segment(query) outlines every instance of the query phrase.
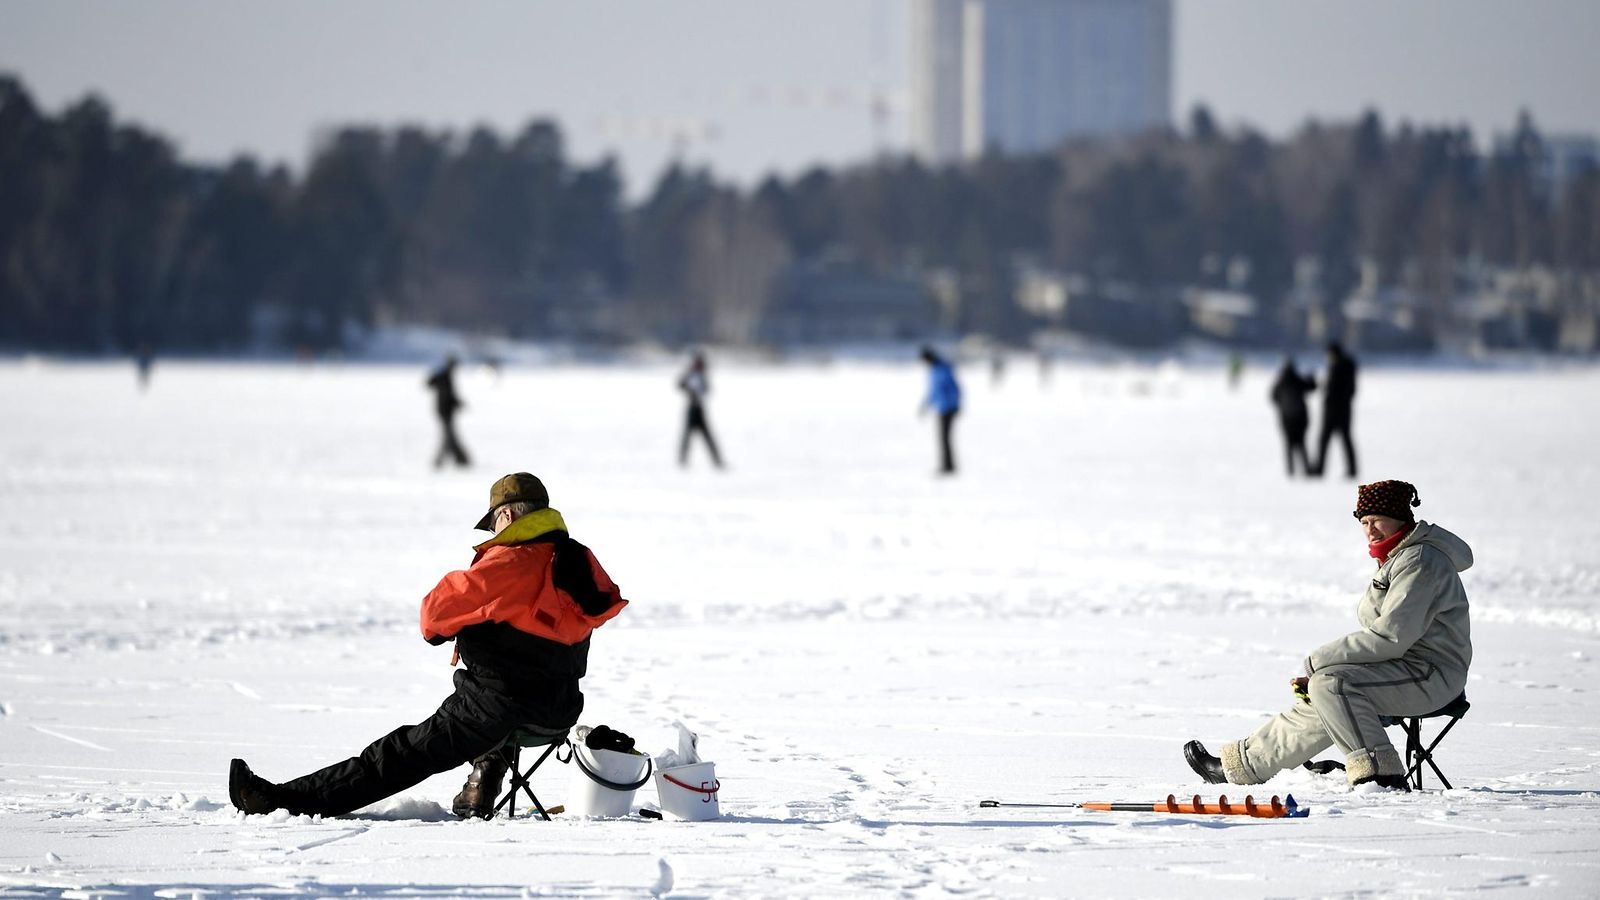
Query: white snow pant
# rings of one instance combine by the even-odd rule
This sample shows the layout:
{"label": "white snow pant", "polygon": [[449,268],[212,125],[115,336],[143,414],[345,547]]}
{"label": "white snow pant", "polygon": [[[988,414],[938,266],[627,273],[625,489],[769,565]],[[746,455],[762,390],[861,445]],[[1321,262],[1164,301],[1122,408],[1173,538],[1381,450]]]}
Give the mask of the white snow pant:
{"label": "white snow pant", "polygon": [[1463,691],[1466,673],[1450,677],[1428,662],[1401,659],[1375,663],[1328,666],[1312,674],[1308,687],[1309,703],[1302,701],[1272,719],[1247,738],[1222,746],[1221,759],[1229,783],[1259,785],[1283,769],[1300,765],[1334,744],[1346,754],[1346,773],[1351,784],[1378,775],[1404,774],[1405,768],[1380,722],[1380,716],[1422,715],[1441,708]]}

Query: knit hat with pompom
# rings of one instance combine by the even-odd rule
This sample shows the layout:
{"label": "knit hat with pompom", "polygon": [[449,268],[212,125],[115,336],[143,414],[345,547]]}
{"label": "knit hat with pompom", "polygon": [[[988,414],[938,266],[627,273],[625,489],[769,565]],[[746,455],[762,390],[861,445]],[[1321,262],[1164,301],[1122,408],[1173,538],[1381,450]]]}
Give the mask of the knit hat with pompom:
{"label": "knit hat with pompom", "polygon": [[1358,486],[1358,502],[1352,515],[1358,519],[1370,515],[1383,515],[1408,523],[1416,521],[1410,508],[1420,506],[1420,499],[1416,487],[1407,482],[1396,480],[1386,480]]}

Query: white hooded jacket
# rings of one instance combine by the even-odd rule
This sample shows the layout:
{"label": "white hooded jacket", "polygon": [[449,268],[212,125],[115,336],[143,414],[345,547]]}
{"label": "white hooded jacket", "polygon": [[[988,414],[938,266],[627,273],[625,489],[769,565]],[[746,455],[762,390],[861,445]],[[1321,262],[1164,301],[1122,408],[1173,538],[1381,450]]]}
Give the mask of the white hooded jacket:
{"label": "white hooded jacket", "polygon": [[1363,628],[1316,648],[1305,661],[1308,674],[1328,666],[1405,659],[1433,665],[1451,682],[1463,685],[1472,656],[1468,601],[1459,573],[1473,565],[1472,549],[1460,538],[1439,526],[1420,520],[1377,570],[1358,606],[1358,620]]}

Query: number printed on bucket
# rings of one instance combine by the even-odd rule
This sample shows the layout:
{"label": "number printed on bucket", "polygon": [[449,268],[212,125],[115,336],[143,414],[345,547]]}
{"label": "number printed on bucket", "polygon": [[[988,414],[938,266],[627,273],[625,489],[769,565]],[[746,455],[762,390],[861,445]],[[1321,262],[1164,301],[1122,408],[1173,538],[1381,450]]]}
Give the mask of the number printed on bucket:
{"label": "number printed on bucket", "polygon": [[701,762],[657,771],[655,778],[661,810],[666,815],[682,821],[701,821],[720,817],[719,798],[720,783],[714,774],[714,763]]}

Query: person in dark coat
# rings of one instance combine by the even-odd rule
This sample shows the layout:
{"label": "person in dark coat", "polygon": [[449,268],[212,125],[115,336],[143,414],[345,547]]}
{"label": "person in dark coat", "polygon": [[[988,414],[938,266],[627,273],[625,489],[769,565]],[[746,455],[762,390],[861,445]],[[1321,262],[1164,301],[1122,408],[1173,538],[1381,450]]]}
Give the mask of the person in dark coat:
{"label": "person in dark coat", "polygon": [[1286,356],[1271,389],[1270,398],[1278,413],[1280,426],[1285,444],[1287,472],[1292,478],[1295,473],[1295,459],[1298,454],[1302,470],[1308,476],[1313,474],[1305,444],[1305,438],[1309,425],[1309,415],[1304,396],[1316,388],[1315,378],[1299,373],[1291,356]]}
{"label": "person in dark coat", "polygon": [[454,429],[454,418],[458,410],[464,406],[454,386],[454,373],[457,363],[456,357],[452,355],[446,358],[442,366],[427,378],[426,385],[435,393],[435,406],[442,430],[442,441],[434,460],[434,468],[440,468],[449,457],[461,468],[470,465],[470,460]]}
{"label": "person in dark coat", "polygon": [[1314,473],[1319,476],[1324,473],[1328,459],[1327,454],[1330,441],[1336,432],[1341,438],[1346,460],[1347,478],[1357,477],[1357,457],[1351,433],[1353,399],[1356,393],[1357,365],[1353,358],[1345,353],[1339,342],[1330,342],[1327,346],[1328,372],[1323,391],[1323,401],[1318,452]]}
{"label": "person in dark coat", "polygon": [[952,366],[931,347],[924,346],[921,351],[921,358],[929,367],[929,388],[922,410],[932,409],[939,415],[940,475],[950,475],[956,472],[952,443],[953,422],[960,411],[961,401],[961,391]]}
{"label": "person in dark coat", "polygon": [[369,745],[359,755],[283,783],[273,783],[252,772],[244,759],[231,760],[228,789],[233,806],[250,815],[285,809],[296,815],[340,815],[358,810],[471,760],[474,769],[451,807],[459,817],[491,818],[508,763],[510,741],[517,730],[561,737],[576,723],[585,702],[578,683],[586,673],[592,631],[617,615],[628,603],[591,550],[570,537],[561,513],[549,507],[548,492],[538,477],[523,471],[502,477],[491,488],[489,510],[475,527],[495,534],[477,546],[470,568],[448,573],[423,599],[420,612],[421,636],[432,645],[455,641],[457,657],[467,666],[453,672],[454,691],[430,717],[415,725],[402,726]]}
{"label": "person in dark coat", "polygon": [[141,391],[148,389],[151,378],[154,360],[154,352],[148,343],[141,343],[136,350],[135,359],[138,385]]}
{"label": "person in dark coat", "polygon": [[715,466],[720,469],[723,465],[715,439],[710,429],[704,408],[704,400],[710,390],[706,361],[703,354],[696,352],[688,368],[680,378],[677,386],[686,395],[687,401],[685,420],[680,443],[680,466],[687,466],[691,437],[698,433],[704,441]]}

